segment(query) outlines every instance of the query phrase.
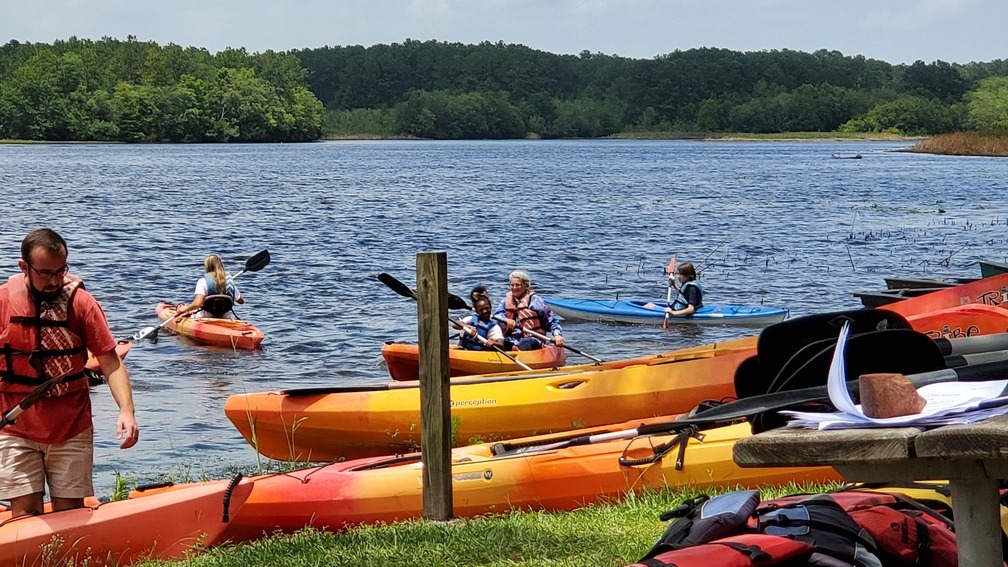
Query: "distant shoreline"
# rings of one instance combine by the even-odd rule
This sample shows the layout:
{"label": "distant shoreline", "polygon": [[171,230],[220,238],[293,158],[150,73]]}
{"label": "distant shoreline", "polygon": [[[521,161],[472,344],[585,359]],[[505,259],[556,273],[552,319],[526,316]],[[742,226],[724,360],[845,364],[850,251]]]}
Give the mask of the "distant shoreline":
{"label": "distant shoreline", "polygon": [[[766,134],[736,133],[718,134],[707,133],[644,132],[625,132],[606,137],[584,139],[613,140],[688,140],[714,142],[749,142],[756,141],[779,142],[849,142],[888,141],[913,143],[913,145],[895,151],[941,155],[992,157],[1008,157],[1008,136],[970,132],[962,132],[932,136],[903,136],[892,134],[867,133],[807,132],[797,132]],[[350,135],[326,135],[317,141],[344,141],[363,140],[370,141],[393,140],[410,140],[423,141],[423,139],[410,137],[389,137],[370,134]],[[0,139],[0,144],[69,144],[88,143],[102,144],[123,142],[73,141],[45,141]]]}

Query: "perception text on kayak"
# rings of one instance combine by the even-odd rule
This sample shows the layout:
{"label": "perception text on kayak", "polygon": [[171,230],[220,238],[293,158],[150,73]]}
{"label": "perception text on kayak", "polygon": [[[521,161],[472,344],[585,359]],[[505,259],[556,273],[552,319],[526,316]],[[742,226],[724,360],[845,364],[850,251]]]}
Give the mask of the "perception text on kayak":
{"label": "perception text on kayak", "polygon": [[497,403],[496,399],[486,398],[485,399],[465,400],[451,400],[451,407],[470,406],[481,406],[496,405]]}

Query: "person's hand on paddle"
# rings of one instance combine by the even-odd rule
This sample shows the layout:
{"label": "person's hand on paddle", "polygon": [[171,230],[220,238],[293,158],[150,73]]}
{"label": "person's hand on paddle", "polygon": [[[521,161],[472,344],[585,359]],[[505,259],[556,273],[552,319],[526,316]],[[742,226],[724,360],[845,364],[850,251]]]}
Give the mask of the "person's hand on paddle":
{"label": "person's hand on paddle", "polygon": [[516,324],[515,320],[511,319],[506,319],[506,329],[505,333],[509,333],[515,329]]}
{"label": "person's hand on paddle", "polygon": [[556,346],[562,348],[564,344],[564,337],[561,335],[554,335],[553,337],[553,341]]}

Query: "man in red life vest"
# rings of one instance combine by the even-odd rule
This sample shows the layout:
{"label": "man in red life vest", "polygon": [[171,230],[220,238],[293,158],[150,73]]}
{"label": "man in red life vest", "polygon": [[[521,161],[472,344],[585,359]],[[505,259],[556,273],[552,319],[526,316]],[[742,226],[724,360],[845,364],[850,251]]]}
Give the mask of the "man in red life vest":
{"label": "man in red life vest", "polygon": [[69,274],[67,244],[59,234],[47,227],[29,232],[21,244],[20,274],[13,276],[0,287],[0,411],[6,412],[24,400],[26,395],[51,378],[57,379],[51,388],[12,423],[0,430],[0,499],[10,500],[13,516],[42,513],[45,489],[47,484],[54,511],[83,507],[84,498],[93,494],[93,432],[90,393],[83,371],[88,350],[96,356],[119,409],[116,430],[123,449],[132,447],[139,438],[128,372],[115,350],[116,344],[100,305],[85,289],[81,280]]}

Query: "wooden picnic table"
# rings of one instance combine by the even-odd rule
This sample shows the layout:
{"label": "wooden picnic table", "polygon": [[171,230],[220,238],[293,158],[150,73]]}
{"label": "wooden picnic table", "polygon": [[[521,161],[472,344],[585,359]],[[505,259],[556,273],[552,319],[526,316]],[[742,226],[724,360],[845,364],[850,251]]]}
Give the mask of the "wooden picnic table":
{"label": "wooden picnic table", "polygon": [[822,431],[791,429],[775,429],[740,440],[734,445],[733,456],[736,463],[743,467],[792,466],[833,466],[850,482],[885,482],[947,479],[951,488],[960,567],[1002,567],[1002,532],[1000,523],[998,481],[1008,478],[1008,415],[967,425],[950,425],[929,430],[915,428],[861,429]]}

